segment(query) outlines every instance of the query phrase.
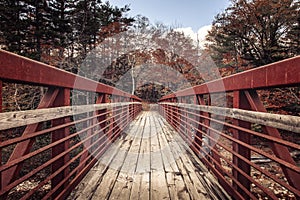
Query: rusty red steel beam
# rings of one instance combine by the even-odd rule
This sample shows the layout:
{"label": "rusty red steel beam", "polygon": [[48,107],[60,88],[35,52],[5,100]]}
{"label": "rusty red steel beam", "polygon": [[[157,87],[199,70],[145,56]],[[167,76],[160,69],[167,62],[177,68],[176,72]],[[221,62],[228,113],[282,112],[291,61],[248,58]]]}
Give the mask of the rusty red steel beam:
{"label": "rusty red steel beam", "polygon": [[[252,92],[258,89],[267,89],[275,87],[282,87],[299,86],[300,82],[300,56],[298,56],[293,58],[282,61],[257,68],[216,80],[197,86],[180,91],[174,93],[161,98],[159,102],[171,102],[175,98],[181,99],[184,97],[192,96],[197,97],[201,95],[224,92],[234,92],[234,107],[249,110],[267,112],[259,99],[257,94]],[[277,129],[270,127],[263,127],[266,133],[273,138],[271,141],[271,146],[276,156],[269,155],[259,149],[252,147],[250,143],[250,138],[251,132],[247,131],[243,131],[250,129],[250,124],[241,120],[237,120],[236,125],[230,125],[235,130],[232,137],[220,132],[219,134],[233,142],[233,151],[231,152],[233,156],[233,164],[239,168],[233,168],[233,178],[239,182],[234,181],[233,186],[245,199],[253,198],[249,195],[250,185],[254,180],[249,179],[250,171],[250,166],[253,166],[246,160],[250,160],[250,151],[253,151],[270,159],[280,164],[283,171],[290,185],[283,184],[292,191],[299,197],[299,193],[294,191],[299,189],[299,167],[297,167],[288,150],[289,142],[283,142]],[[172,117],[173,113],[169,113],[170,107],[167,105],[165,110],[167,119],[175,120]],[[204,119],[213,120],[208,116],[203,116]],[[213,131],[209,126],[202,124],[206,128]],[[280,180],[269,177],[272,178],[275,182],[280,183]],[[281,144],[274,142],[275,139],[279,140]],[[243,188],[241,188],[239,183],[243,183]],[[237,125],[245,126],[243,128],[237,126]],[[199,149],[192,147],[197,151],[199,151]],[[181,112],[185,112],[184,108]],[[209,133],[206,137],[210,137]],[[267,176],[271,174],[265,173]],[[216,169],[218,172],[220,169]],[[180,123],[185,123],[184,121]]]}
{"label": "rusty red steel beam", "polygon": [[[3,100],[2,96],[3,84],[1,80],[0,81],[0,114],[2,111],[2,105],[3,101],[1,100]],[[0,167],[2,164],[2,149],[0,146]],[[2,190],[2,172],[0,172],[0,190]],[[2,138],[0,138],[0,143],[2,142]]]}
{"label": "rusty red steel beam", "polygon": [[239,73],[223,78],[212,81],[180,91],[167,95],[161,98],[160,101],[165,101],[163,100],[174,98],[187,96],[191,96],[197,94],[205,94],[223,92],[229,92],[238,90],[255,89],[263,89],[273,87],[294,86],[299,85],[300,81],[300,56],[296,56],[296,57],[277,62],[253,69],[249,70]]}
{"label": "rusty red steel beam", "polygon": [[[276,196],[267,188],[265,188],[249,175],[244,171],[238,167],[239,166],[233,163],[227,158],[219,153],[215,148],[211,148],[211,152],[212,151],[216,154],[217,154],[229,165],[245,177],[252,183],[253,183],[260,189],[265,192],[270,198],[275,199],[276,199]],[[237,156],[244,161],[248,163],[249,161],[239,154],[236,153],[228,148],[226,148],[226,146],[219,143],[217,145],[221,146],[221,147],[225,148],[231,153],[235,156]],[[246,194],[244,195],[251,195],[251,197],[253,197],[253,193],[243,184],[242,183],[243,188],[242,189]],[[208,154],[207,156],[214,161],[213,162],[219,165],[219,167],[222,167],[220,163],[210,155]],[[198,153],[200,152],[199,149],[201,149],[203,153],[204,151],[197,143],[193,146],[198,146],[201,148],[195,148],[195,149]],[[235,176],[231,176],[234,182],[241,183]],[[215,142],[219,142],[212,137],[208,136],[209,138]],[[209,145],[207,142],[203,141],[204,144]],[[225,174],[226,173],[227,174],[225,170],[223,170]],[[252,164],[254,163],[249,162]]]}
{"label": "rusty red steel beam", "polygon": [[[56,176],[64,170],[69,166],[77,159],[81,156],[93,146],[88,147],[90,148],[85,149],[70,160],[63,166],[56,171],[38,184],[38,186],[31,190],[25,195],[21,198],[23,199],[27,199],[32,195],[33,195],[35,191],[42,187],[44,185],[50,180],[54,177]],[[54,188],[58,188],[57,189],[53,191],[53,187],[52,190],[46,195],[49,196],[50,196],[54,194],[61,186],[65,184],[65,182],[69,179],[71,174],[73,174],[77,172],[75,169],[65,177],[62,181],[57,184],[59,185],[55,185]],[[84,164],[89,158],[93,157],[91,153],[90,156],[79,165],[79,166],[84,165]],[[102,143],[102,144],[98,146],[98,148],[102,148],[100,147],[106,143]],[[100,138],[94,142],[95,145],[97,142]],[[71,149],[67,150],[70,151],[70,150]],[[65,153],[66,152],[62,153],[65,154]],[[92,159],[95,160],[95,158]],[[78,168],[79,167],[75,168],[78,169]],[[82,142],[83,144],[83,141]]]}
{"label": "rusty red steel beam", "polygon": [[[111,138],[115,138],[115,134],[116,135],[119,137],[123,130],[124,130],[122,126],[122,124],[126,122],[127,121],[127,117],[123,117],[123,118],[121,117],[122,113],[120,113],[115,116],[119,116],[118,118],[112,121],[112,122],[114,125],[112,129],[107,132],[111,131],[113,137]],[[117,124],[117,122],[118,121],[121,123]],[[113,142],[116,139],[112,139]],[[127,126],[129,123],[126,125]]]}
{"label": "rusty red steel beam", "polygon": [[[270,178],[274,181],[278,182],[280,184],[284,187],[293,192],[299,196],[300,196],[300,191],[287,184],[287,183],[281,180],[274,175],[273,175],[256,164],[252,162],[248,159],[239,154],[223,144],[219,141],[210,136],[206,135],[206,133],[202,131],[202,133],[212,140],[218,145],[223,148],[228,152],[232,153],[232,154],[250,165],[260,172],[264,174]],[[199,139],[202,143],[202,139],[200,138]],[[227,162],[227,163],[231,165],[231,163]],[[209,128],[212,130],[211,128],[207,126]],[[237,129],[240,127],[236,127]],[[198,144],[196,143],[196,145],[200,145]],[[220,135],[223,136],[223,134]],[[231,124],[226,124],[229,125]],[[221,121],[220,123],[222,123]],[[201,124],[200,122],[199,124]],[[199,129],[198,131],[200,131]]]}
{"label": "rusty red steel beam", "polygon": [[[102,101],[105,99],[105,95],[103,94],[99,95],[98,96],[96,102],[96,104],[107,103]],[[99,123],[101,123],[98,125],[103,129],[103,125],[102,128],[101,126],[100,124],[102,124],[104,124],[100,121],[99,121],[95,118],[91,118],[93,119],[86,121],[87,124],[91,122],[92,122],[92,125],[97,124],[97,120]],[[87,152],[81,156],[80,161],[80,163],[84,161],[83,160],[87,157],[89,152]],[[91,144],[92,140],[91,139],[89,140],[85,143],[84,144],[84,149],[87,145],[88,146]],[[87,132],[87,136],[88,138],[91,134],[92,136],[92,131],[90,128]],[[101,112],[103,112],[103,110],[101,111],[94,111],[93,114],[94,116],[100,113]],[[78,169],[78,173],[82,170],[84,166],[83,167]],[[105,120],[105,116],[102,115],[102,119],[103,121]],[[106,110],[105,108],[104,113]],[[105,130],[101,131],[104,132],[104,131]]]}
{"label": "rusty red steel beam", "polygon": [[[14,152],[19,152],[17,157],[12,156],[5,165],[0,165],[1,187],[1,198],[6,198],[6,194],[15,186],[19,184],[21,180],[24,181],[31,177],[36,173],[48,166],[51,165],[53,173],[44,182],[40,182],[38,188],[50,180],[52,181],[52,186],[58,189],[50,192],[53,198],[66,192],[65,187],[71,188],[68,184],[70,172],[68,163],[71,162],[69,154],[73,147],[69,147],[71,139],[85,131],[83,130],[69,136],[68,128],[77,122],[70,122],[69,117],[65,117],[58,120],[53,121],[54,127],[39,131],[38,124],[34,125],[28,127],[23,136],[1,143],[1,145],[8,145],[13,143],[25,148],[16,148]],[[42,63],[38,62],[1,50],[0,51],[0,94],[2,91],[2,81],[9,82],[49,87],[48,92],[40,103],[39,108],[45,107],[46,108],[70,104],[70,90],[73,89],[95,92],[102,96],[98,99],[97,103],[101,103],[104,98],[107,100],[109,95],[114,95],[120,100],[135,102],[141,102],[140,98],[112,87],[97,82],[62,70]],[[87,119],[79,120],[80,122],[92,120],[94,125],[87,128],[93,128],[95,124],[98,125],[102,124],[100,129],[103,131],[109,127],[108,135],[102,135],[99,139],[101,143],[107,146],[107,142],[110,142],[118,137],[121,131],[120,126],[124,128],[131,122],[130,117],[135,117],[141,109],[140,105],[125,106],[111,109],[118,115],[112,116],[107,116],[110,112],[104,110]],[[21,164],[26,160],[52,148],[52,158],[35,169],[30,173],[16,180],[16,173]],[[46,146],[32,152],[28,152],[31,146],[31,141],[37,137],[48,133],[52,132],[52,142]],[[72,171],[72,173],[83,174],[87,168],[80,167]],[[85,166],[87,159],[86,153],[82,153],[81,166]],[[38,189],[35,188],[22,198],[28,197]],[[90,138],[84,142],[90,147]],[[92,138],[95,133],[87,135]],[[1,93],[0,95],[0,103],[2,102]],[[8,174],[7,171],[14,171]],[[56,185],[60,185],[59,189]],[[106,139],[102,140],[104,136]]]}
{"label": "rusty red steel beam", "polygon": [[[197,95],[194,97],[198,100],[198,104],[201,105],[206,105],[206,103],[204,99],[203,95]],[[210,118],[211,114],[206,112],[202,112],[203,115],[208,117],[206,119],[204,117],[204,124],[209,125],[211,121],[207,119],[208,118]],[[212,152],[212,157],[216,160],[217,160],[219,164],[221,163],[220,156],[214,152]],[[207,129],[206,131],[209,136],[215,137],[215,133],[211,132],[210,129]],[[211,105],[211,100],[210,96],[208,96],[207,103],[209,105]],[[222,179],[218,179],[221,184],[224,185],[224,181]],[[222,169],[217,167],[216,171],[217,170],[219,171]]]}
{"label": "rusty red steel beam", "polygon": [[[97,125],[92,125],[94,126],[91,126],[78,132],[61,139],[57,141],[50,143],[50,144],[30,153],[8,162],[0,167],[0,171],[3,171],[10,168],[11,167],[23,162],[28,159],[37,155],[47,150],[56,146],[57,145],[61,144],[61,143],[71,139],[86,131],[95,127]],[[66,128],[64,127],[63,127],[61,128]]]}
{"label": "rusty red steel beam", "polygon": [[3,107],[2,103],[3,105],[3,99],[2,97],[3,93],[2,95],[3,91],[3,83],[0,79],[0,114],[2,111]]}
{"label": "rusty red steel beam", "polygon": [[31,84],[43,86],[52,86],[73,89],[102,93],[107,94],[112,94],[118,96],[122,96],[132,98],[138,101],[141,101],[141,99],[131,94],[125,92],[113,87],[86,78],[63,70],[52,66],[23,57],[0,49],[0,79],[10,82]]}

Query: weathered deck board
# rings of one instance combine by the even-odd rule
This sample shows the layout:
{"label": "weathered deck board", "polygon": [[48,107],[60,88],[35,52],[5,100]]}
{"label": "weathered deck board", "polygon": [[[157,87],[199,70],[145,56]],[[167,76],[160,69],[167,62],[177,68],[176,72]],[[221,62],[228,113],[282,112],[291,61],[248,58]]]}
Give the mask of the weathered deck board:
{"label": "weathered deck board", "polygon": [[128,199],[130,198],[130,194],[133,183],[137,160],[138,160],[138,154],[140,147],[141,139],[143,138],[139,137],[138,137],[141,133],[143,129],[145,122],[145,118],[140,117],[140,121],[139,124],[135,126],[136,128],[131,131],[129,136],[133,138],[130,149],[129,148],[128,154],[129,156],[126,157],[124,162],[117,180],[111,194],[111,199]]}
{"label": "weathered deck board", "polygon": [[143,199],[149,199],[153,200],[164,199],[218,199],[221,197],[224,199],[229,198],[220,187],[215,179],[200,161],[198,157],[192,152],[178,135],[157,112],[148,111],[140,114],[129,127],[127,133],[121,138],[115,141],[114,145],[105,152],[98,162],[86,176],[70,196],[69,199]]}
{"label": "weathered deck board", "polygon": [[[207,193],[204,187],[201,183],[199,179],[196,174],[197,168],[193,165],[192,164],[190,159],[186,155],[188,148],[185,147],[182,140],[178,137],[176,136],[172,137],[172,135],[170,131],[170,129],[165,129],[165,135],[168,140],[177,139],[177,142],[172,142],[172,144],[170,144],[173,154],[179,156],[179,159],[175,160],[181,170],[181,172],[183,176],[183,181],[184,181],[187,188],[192,199],[207,199]],[[161,122],[161,125],[163,125],[163,122]]]}
{"label": "weathered deck board", "polygon": [[160,145],[158,136],[159,134],[159,127],[156,126],[155,120],[155,116],[151,116],[150,121],[151,127],[153,130],[152,132],[153,134],[151,138],[151,186],[150,195],[151,199],[155,200],[166,199],[170,199],[169,194],[169,192],[166,178],[164,165],[163,162],[161,145]]}

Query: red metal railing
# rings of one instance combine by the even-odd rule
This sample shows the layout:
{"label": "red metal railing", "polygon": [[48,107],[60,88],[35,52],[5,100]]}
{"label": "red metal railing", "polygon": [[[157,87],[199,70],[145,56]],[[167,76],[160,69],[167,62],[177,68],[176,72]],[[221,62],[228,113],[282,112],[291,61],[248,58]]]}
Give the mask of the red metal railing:
{"label": "red metal railing", "polygon": [[[206,165],[215,175],[221,184],[234,199],[296,199],[300,198],[300,159],[292,156],[300,152],[299,136],[300,130],[300,116],[295,116],[274,114],[268,113],[259,96],[260,90],[275,88],[300,87],[300,56],[293,58],[230,76],[165,96],[160,101],[160,112],[179,133]],[[228,99],[231,99],[232,106],[228,108]]]}
{"label": "red metal railing", "polygon": [[[64,199],[80,181],[88,171],[98,160],[102,154],[125,129],[141,110],[141,99],[117,89],[38,62],[0,50],[0,109],[2,110],[2,90],[3,83],[17,83],[26,85],[43,86],[47,91],[41,100],[37,108],[33,110],[0,113],[0,129],[1,133],[0,152],[0,174],[1,178],[0,189],[0,199],[26,199],[30,198],[45,199]],[[71,106],[71,101],[74,90],[84,91],[86,95],[93,94],[96,100],[91,104]],[[74,85],[75,80],[80,83]]]}

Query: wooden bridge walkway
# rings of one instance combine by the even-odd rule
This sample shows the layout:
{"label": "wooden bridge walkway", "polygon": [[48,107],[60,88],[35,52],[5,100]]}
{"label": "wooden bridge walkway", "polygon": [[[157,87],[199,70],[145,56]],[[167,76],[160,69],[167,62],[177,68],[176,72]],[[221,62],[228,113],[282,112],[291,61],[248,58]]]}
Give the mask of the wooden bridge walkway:
{"label": "wooden bridge walkway", "polygon": [[[104,199],[231,199],[243,200],[278,199],[300,199],[300,159],[297,155],[300,150],[300,117],[289,114],[276,114],[268,112],[262,99],[262,92],[282,91],[285,100],[294,97],[296,105],[300,103],[298,98],[300,82],[300,56],[253,69],[172,93],[159,99],[154,111],[143,111],[142,100],[138,97],[115,88],[75,74],[1,50],[0,51],[0,192],[0,199],[41,200]],[[20,84],[27,92],[36,89],[46,91],[33,110],[12,111],[5,107],[11,100],[8,92]],[[256,158],[269,161],[266,163],[256,162]],[[76,96],[84,102],[74,103]]]}
{"label": "wooden bridge walkway", "polygon": [[197,200],[204,199],[231,199],[207,169],[176,132],[157,111],[143,111],[130,125],[122,137],[117,140],[99,159],[99,160],[70,196],[69,200],[78,199],[140,199],[144,200],[151,199],[193,199]]}

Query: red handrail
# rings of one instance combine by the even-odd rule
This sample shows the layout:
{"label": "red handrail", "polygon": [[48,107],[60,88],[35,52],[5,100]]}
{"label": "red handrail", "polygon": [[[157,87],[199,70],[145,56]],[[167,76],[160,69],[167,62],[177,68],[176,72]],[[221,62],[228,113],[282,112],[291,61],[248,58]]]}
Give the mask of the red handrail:
{"label": "red handrail", "polygon": [[[132,98],[138,101],[141,101],[141,99],[135,96],[110,86],[88,79],[52,66],[23,57],[0,49],[0,80],[9,82],[20,83],[27,83],[32,85],[47,86],[81,90],[106,94],[113,94],[119,96]],[[75,81],[81,84],[74,84]]]}
{"label": "red handrail", "polygon": [[[5,159],[0,161],[0,199],[13,198],[20,198],[19,194],[14,196],[19,187],[33,183],[23,190],[21,200],[33,197],[46,199],[51,198],[65,199],[104,152],[122,133],[128,125],[137,115],[141,110],[141,99],[135,96],[112,87],[45,64],[28,59],[6,51],[0,50],[0,102],[8,100],[2,98],[3,90],[3,84],[14,83],[47,87],[47,91],[41,99],[37,109],[28,111],[0,113],[0,128],[2,135],[0,145],[0,159],[3,152]],[[93,103],[89,105],[71,106],[71,93],[73,89],[88,92],[95,95],[95,99],[90,99]],[[81,84],[74,84],[76,82]]]}
{"label": "red handrail", "polygon": [[[267,196],[272,199],[278,198],[282,193],[276,191],[276,189],[283,191],[292,198],[300,198],[300,168],[292,157],[290,151],[300,152],[300,145],[295,141],[282,136],[282,134],[288,135],[292,134],[299,139],[299,131],[293,127],[299,126],[300,117],[290,116],[290,121],[286,120],[289,116],[283,116],[290,128],[281,126],[281,115],[272,114],[268,113],[256,90],[264,89],[292,87],[300,87],[300,56],[292,58],[243,72],[170,94],[160,98],[160,112],[185,140],[195,152],[217,177],[222,186],[236,199],[257,199],[263,196]],[[231,105],[227,102],[218,102],[218,98],[214,98],[213,107],[211,103],[213,94],[219,94],[220,100],[232,99],[232,108],[223,109],[224,104]],[[255,162],[256,157],[266,160],[275,169],[269,169]],[[259,176],[267,180],[268,186],[254,176]],[[270,123],[264,123],[266,119],[274,120]],[[250,115],[249,122],[243,114]],[[266,145],[264,150],[257,146]],[[279,131],[275,128],[284,129]],[[260,116],[265,116],[264,120]],[[219,104],[221,105],[215,108]]]}
{"label": "red handrail", "polygon": [[300,56],[296,56],[296,57],[263,66],[249,70],[236,74],[219,79],[215,80],[196,86],[173,93],[165,96],[159,100],[162,101],[173,98],[178,97],[184,97],[188,96],[209,94],[221,92],[227,92],[243,90],[254,89],[260,89],[278,87],[282,87],[295,86],[299,85],[300,81]]}

